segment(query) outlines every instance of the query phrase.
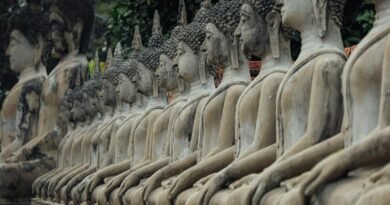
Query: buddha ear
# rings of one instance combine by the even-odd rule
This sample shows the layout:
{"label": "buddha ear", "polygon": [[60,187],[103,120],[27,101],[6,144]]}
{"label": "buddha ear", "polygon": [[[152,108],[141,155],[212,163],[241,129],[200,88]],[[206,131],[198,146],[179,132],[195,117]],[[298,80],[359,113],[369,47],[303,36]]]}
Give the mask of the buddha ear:
{"label": "buddha ear", "polygon": [[179,92],[183,92],[185,89],[185,83],[184,79],[179,78],[178,83]]}
{"label": "buddha ear", "polygon": [[322,38],[326,35],[327,29],[327,14],[328,0],[312,0],[313,3],[314,13],[317,29],[318,35]]}
{"label": "buddha ear", "polygon": [[153,92],[153,97],[158,97],[159,92],[158,91],[158,81],[155,79],[153,79],[153,88],[152,86]]}
{"label": "buddha ear", "polygon": [[271,11],[267,16],[267,29],[270,40],[270,43],[272,54],[275,59],[280,57],[279,35],[280,30],[281,18],[279,13],[274,11]]}
{"label": "buddha ear", "polygon": [[36,67],[40,66],[42,59],[43,52],[44,46],[44,41],[42,36],[38,36],[37,40],[36,49],[34,56],[34,63],[35,67]]}

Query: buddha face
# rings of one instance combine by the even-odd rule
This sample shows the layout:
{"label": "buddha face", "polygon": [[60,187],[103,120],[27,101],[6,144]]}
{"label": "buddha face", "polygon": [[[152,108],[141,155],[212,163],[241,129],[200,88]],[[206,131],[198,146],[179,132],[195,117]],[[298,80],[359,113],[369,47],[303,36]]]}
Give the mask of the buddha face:
{"label": "buddha face", "polygon": [[269,37],[266,28],[266,23],[262,17],[248,4],[243,4],[241,8],[240,15],[240,22],[234,34],[240,38],[241,49],[245,55],[249,56],[253,55],[254,56],[261,57],[265,49],[265,45],[269,45]]}
{"label": "buddha face", "polygon": [[88,116],[93,117],[96,113],[98,110],[98,101],[97,97],[95,97],[91,96],[86,93],[83,93],[83,97],[85,100],[85,110]]}
{"label": "buddha face", "polygon": [[174,71],[173,64],[172,60],[167,56],[165,54],[161,54],[163,55],[160,55],[160,63],[158,68],[155,73],[156,78],[160,81],[159,82],[160,87],[166,88],[169,91],[173,90],[177,88],[177,71],[175,68],[176,72]]}
{"label": "buddha face", "polygon": [[142,63],[140,63],[139,61],[138,66],[139,71],[138,71],[136,79],[138,91],[143,94],[147,95],[151,93],[153,89],[152,87],[153,85],[154,74]]}
{"label": "buddha face", "polygon": [[229,44],[228,40],[225,36],[214,24],[210,23],[206,26],[206,44],[207,62],[208,64],[218,66],[224,68],[229,61],[229,49],[228,44]]}
{"label": "buddha face", "polygon": [[75,100],[72,107],[71,113],[75,121],[81,122],[85,120],[85,116],[86,112],[85,111],[85,107],[84,103],[78,100]]}
{"label": "buddha face", "polygon": [[61,58],[65,56],[69,53],[76,51],[78,51],[80,42],[81,34],[83,29],[83,25],[81,21],[73,25],[64,17],[62,13],[55,5],[50,8],[50,26],[51,24],[50,34],[53,45],[52,56],[56,58]]}
{"label": "buddha face", "polygon": [[313,16],[313,4],[311,0],[297,0],[293,1],[285,0],[277,0],[277,4],[276,2],[277,7],[279,7],[281,12],[282,22],[284,26],[294,28],[299,30],[301,25]]}
{"label": "buddha face", "polygon": [[116,88],[116,92],[120,99],[120,100],[130,104],[136,101],[136,93],[137,91],[135,86],[133,83],[125,74],[121,73],[119,77],[119,82]]}
{"label": "buddha face", "polygon": [[198,58],[196,54],[185,42],[181,41],[178,45],[177,51],[177,55],[174,61],[174,66],[178,66],[178,75],[181,79],[182,78],[188,82],[192,82],[197,77],[195,76],[199,76],[198,69]]}
{"label": "buddha face", "polygon": [[106,79],[104,79],[103,82],[103,90],[102,88],[103,101],[105,105],[110,106],[114,105],[116,100],[115,89],[115,87],[112,82]]}
{"label": "buddha face", "polygon": [[31,45],[30,43],[24,35],[18,30],[13,30],[10,35],[10,39],[9,44],[6,50],[6,55],[9,56],[10,66],[13,71],[17,73],[21,73],[24,69],[29,68],[34,68],[35,66],[35,57],[37,50],[37,46]]}

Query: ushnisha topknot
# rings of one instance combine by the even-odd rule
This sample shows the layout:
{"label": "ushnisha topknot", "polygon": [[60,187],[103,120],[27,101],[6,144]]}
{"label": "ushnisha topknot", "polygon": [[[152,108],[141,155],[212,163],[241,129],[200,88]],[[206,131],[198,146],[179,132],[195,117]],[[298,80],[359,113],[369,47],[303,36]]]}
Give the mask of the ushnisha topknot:
{"label": "ushnisha topknot", "polygon": [[241,5],[239,0],[225,0],[219,2],[213,6],[213,7],[209,12],[209,22],[215,24],[223,33],[233,35],[234,32],[238,25],[240,21],[240,9]]}
{"label": "ushnisha topknot", "polygon": [[52,6],[56,6],[62,14],[64,18],[68,19],[72,25],[71,26],[75,25],[80,19],[83,23],[83,30],[81,35],[80,44],[80,50],[79,48],[80,53],[84,53],[88,52],[89,45],[94,23],[95,16],[94,13],[94,0],[54,0]]}
{"label": "ushnisha topknot", "polygon": [[161,47],[164,42],[164,37],[162,33],[162,30],[160,21],[160,17],[158,12],[156,9],[154,16],[152,32],[152,36],[150,38],[148,43],[148,47]]}
{"label": "ushnisha topknot", "polygon": [[209,19],[209,12],[212,7],[212,4],[210,0],[203,0],[201,4],[201,7],[195,15],[193,22],[206,23],[208,23]]}
{"label": "ushnisha topknot", "polygon": [[180,33],[177,38],[179,42],[182,41],[186,43],[195,53],[198,53],[206,35],[205,32],[205,28],[206,24],[197,22],[193,22],[183,27],[181,32]]}
{"label": "ushnisha topknot", "polygon": [[160,56],[161,54],[161,50],[160,48],[150,47],[151,48],[146,48],[142,50],[139,54],[137,58],[138,61],[142,63],[149,69],[154,72],[158,68]]}
{"label": "ushnisha topknot", "polygon": [[46,65],[47,61],[50,57],[51,53],[51,43],[49,43],[49,39],[48,32],[49,34],[50,25],[42,11],[36,9],[32,9],[31,6],[27,6],[20,8],[16,9],[11,15],[8,20],[8,25],[7,32],[9,37],[12,31],[17,30],[23,34],[29,42],[29,43],[33,45],[37,45],[39,36],[43,41],[44,47],[42,52],[41,61]]}

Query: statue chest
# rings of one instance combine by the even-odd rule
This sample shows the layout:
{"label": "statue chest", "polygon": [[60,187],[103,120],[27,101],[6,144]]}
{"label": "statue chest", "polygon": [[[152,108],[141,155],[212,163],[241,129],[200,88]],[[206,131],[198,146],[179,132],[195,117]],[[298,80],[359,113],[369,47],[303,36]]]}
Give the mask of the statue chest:
{"label": "statue chest", "polygon": [[352,141],[353,144],[361,140],[378,125],[380,109],[381,90],[383,66],[385,38],[374,44],[364,51],[348,71],[346,71],[347,77],[347,89],[350,89],[350,96],[346,96],[348,104],[350,108],[350,121]]}
{"label": "statue chest", "polygon": [[261,93],[262,83],[258,83],[257,85],[253,87],[242,96],[238,108],[239,109],[238,113],[239,127],[238,125],[240,140],[241,140],[240,145],[242,150],[247,148],[253,143],[256,130],[257,122],[260,100]]}
{"label": "statue chest", "polygon": [[[215,143],[218,138],[221,125],[221,122],[224,108],[225,100],[229,100],[225,98],[227,91],[226,89],[225,91],[219,94],[209,101],[204,110],[203,119],[204,123],[204,131],[205,141],[209,140],[205,138],[214,138],[213,143],[214,141]],[[233,120],[235,119],[230,119]]]}
{"label": "statue chest", "polygon": [[2,143],[1,145],[3,148],[10,144],[15,138],[16,137],[17,119],[18,102],[22,91],[23,86],[19,85],[13,88],[8,95],[5,100],[2,107],[2,114],[0,119],[1,121],[2,127],[1,131],[2,131],[1,135],[3,136]]}
{"label": "statue chest", "polygon": [[[284,145],[284,150],[286,150],[296,143],[295,142],[304,134],[307,126],[308,120],[309,109],[310,101],[311,97],[316,97],[311,95],[311,89],[314,82],[312,81],[313,77],[314,69],[315,62],[309,62],[297,71],[291,76],[287,80],[281,95],[281,112],[283,124],[283,131]],[[314,93],[314,95],[321,95],[321,93]]]}
{"label": "statue chest", "polygon": [[166,149],[169,143],[168,133],[171,114],[174,108],[175,107],[170,107],[169,109],[165,110],[161,114],[157,119],[153,129],[153,132],[152,137],[153,135],[152,144],[152,159],[155,160],[162,159],[160,158],[166,157],[167,154]]}
{"label": "statue chest", "polygon": [[191,147],[191,142],[196,141],[197,143],[198,138],[199,124],[200,114],[196,115],[199,102],[198,100],[191,105],[183,109],[178,115],[173,126],[173,141],[171,145],[172,147],[172,158],[175,160],[181,159],[185,157],[194,151]]}

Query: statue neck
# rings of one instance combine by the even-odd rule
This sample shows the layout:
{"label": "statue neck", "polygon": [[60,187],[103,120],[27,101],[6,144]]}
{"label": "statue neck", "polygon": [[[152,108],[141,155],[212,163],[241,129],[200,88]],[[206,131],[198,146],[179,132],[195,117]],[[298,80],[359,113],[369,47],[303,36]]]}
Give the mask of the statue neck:
{"label": "statue neck", "polygon": [[290,40],[286,39],[280,32],[279,37],[279,58],[274,58],[272,52],[271,46],[270,45],[266,45],[264,54],[261,56],[262,62],[261,70],[264,71],[264,70],[280,68],[284,68],[288,69],[291,65],[292,64],[291,51],[290,44]]}
{"label": "statue neck", "polygon": [[18,85],[19,84],[21,84],[25,82],[40,76],[44,76],[43,72],[42,74],[41,72],[41,68],[38,72],[35,67],[27,67],[29,68],[25,68],[19,75]]}
{"label": "statue neck", "polygon": [[155,106],[163,106],[167,104],[167,97],[165,93],[166,93],[165,89],[159,88],[158,95],[157,97],[152,95],[149,96],[148,103],[148,107]]}
{"label": "statue neck", "polygon": [[131,104],[131,112],[140,111],[144,109],[147,102],[147,97],[137,92],[136,96],[136,100],[135,102]]}
{"label": "statue neck", "polygon": [[129,104],[122,101],[121,100],[115,110],[115,115],[122,115],[128,113],[130,110],[130,106]]}
{"label": "statue neck", "polygon": [[209,76],[205,84],[202,83],[200,79],[198,79],[190,84],[189,87],[189,94],[190,98],[195,97],[200,94],[204,93],[204,91],[210,91],[214,89],[215,87],[214,79],[211,77],[213,76]]}
{"label": "statue neck", "polygon": [[227,67],[223,68],[224,71],[222,80],[221,85],[222,86],[226,84],[227,84],[238,81],[250,81],[250,76],[249,65],[248,61],[242,53],[241,51],[239,54],[239,60],[240,64],[239,68],[233,68],[231,63],[225,66]]}
{"label": "statue neck", "polygon": [[114,108],[110,107],[111,106],[106,106],[106,111],[105,109],[103,120],[106,121],[112,119],[115,113],[115,112]]}
{"label": "statue neck", "polygon": [[182,96],[182,92],[180,92],[178,88],[176,88],[170,91],[172,96],[174,100],[178,99]]}
{"label": "statue neck", "polygon": [[299,32],[301,32],[301,36],[302,42],[301,52],[298,58],[309,55],[315,51],[322,48],[328,48],[337,49],[341,51],[343,51],[343,44],[341,36],[340,28],[332,21],[334,20],[329,20],[328,23],[326,36],[322,38],[317,34],[317,29],[315,25],[313,24],[309,24],[304,26],[304,28]]}
{"label": "statue neck", "polygon": [[374,27],[385,25],[388,25],[388,23],[390,19],[390,2],[386,1],[377,1],[377,3],[375,3],[376,16],[375,17]]}

